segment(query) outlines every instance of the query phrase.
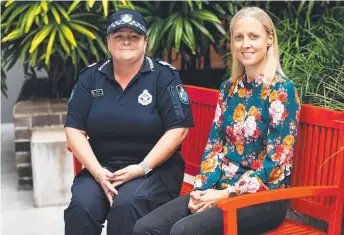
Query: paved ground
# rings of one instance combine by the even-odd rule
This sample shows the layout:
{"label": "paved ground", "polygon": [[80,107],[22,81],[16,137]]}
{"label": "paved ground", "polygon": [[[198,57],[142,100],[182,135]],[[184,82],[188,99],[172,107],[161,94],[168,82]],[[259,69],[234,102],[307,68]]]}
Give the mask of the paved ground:
{"label": "paved ground", "polygon": [[[64,230],[63,211],[67,206],[36,208],[34,206],[33,191],[17,191],[17,176],[15,164],[14,145],[14,135],[13,124],[2,124],[1,127],[1,227],[1,235],[64,235]],[[192,182],[192,177],[186,177],[186,181]],[[103,229],[102,235],[106,235],[105,229]]]}
{"label": "paved ground", "polygon": [[[17,175],[15,166],[14,145],[14,137],[13,124],[2,124],[1,127],[1,235],[64,235],[64,230],[63,211],[67,206],[36,208],[34,206],[33,191],[17,191]],[[107,234],[104,230],[102,234],[103,235]]]}

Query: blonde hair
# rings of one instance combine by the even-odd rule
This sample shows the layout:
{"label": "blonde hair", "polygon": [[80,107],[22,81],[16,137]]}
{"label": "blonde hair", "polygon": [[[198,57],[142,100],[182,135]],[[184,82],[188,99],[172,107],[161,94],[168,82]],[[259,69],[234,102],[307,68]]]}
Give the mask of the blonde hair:
{"label": "blonde hair", "polygon": [[237,12],[232,19],[230,25],[231,43],[232,65],[232,69],[230,81],[234,82],[235,81],[240,79],[244,75],[245,69],[242,63],[239,61],[234,52],[233,27],[237,20],[243,17],[249,16],[254,18],[264,25],[263,26],[266,30],[267,34],[272,33],[273,37],[273,42],[271,46],[269,46],[266,57],[266,63],[264,69],[264,76],[263,81],[264,85],[269,85],[274,77],[276,72],[278,72],[282,75],[284,75],[280,63],[278,44],[277,36],[274,25],[271,19],[267,13],[261,9],[257,7],[245,7]]}

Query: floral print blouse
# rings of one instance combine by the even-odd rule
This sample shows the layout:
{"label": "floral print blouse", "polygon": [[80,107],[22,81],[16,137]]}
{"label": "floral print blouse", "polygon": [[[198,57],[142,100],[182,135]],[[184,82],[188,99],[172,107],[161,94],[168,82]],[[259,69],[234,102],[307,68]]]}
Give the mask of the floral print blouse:
{"label": "floral print blouse", "polygon": [[241,80],[235,82],[225,81],[221,86],[213,123],[203,156],[199,174],[195,178],[194,186],[195,190],[204,190],[212,188],[223,189],[233,185],[241,194],[250,193],[272,189],[288,187],[292,168],[293,151],[296,144],[297,131],[300,109],[300,102],[297,92],[293,83],[277,72],[272,81],[271,85],[265,86],[262,81],[263,75],[258,76],[254,81],[249,83],[242,76]]}

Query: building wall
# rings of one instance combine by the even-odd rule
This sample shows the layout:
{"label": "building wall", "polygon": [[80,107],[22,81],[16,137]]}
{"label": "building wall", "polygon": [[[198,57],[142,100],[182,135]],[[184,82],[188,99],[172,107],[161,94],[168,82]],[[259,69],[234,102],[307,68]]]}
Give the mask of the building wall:
{"label": "building wall", "polygon": [[[7,98],[1,94],[1,123],[9,123],[13,122],[13,108],[18,97],[20,91],[25,79],[24,76],[23,67],[22,63],[18,62],[13,66],[13,68],[12,69],[6,72],[7,78],[8,94],[8,98]],[[46,76],[46,72],[37,72],[37,77],[42,77]]]}

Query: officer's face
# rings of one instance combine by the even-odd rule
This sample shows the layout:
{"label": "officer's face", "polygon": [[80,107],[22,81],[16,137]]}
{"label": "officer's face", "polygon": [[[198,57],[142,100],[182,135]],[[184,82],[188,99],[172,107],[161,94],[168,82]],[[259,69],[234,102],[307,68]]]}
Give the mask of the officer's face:
{"label": "officer's face", "polygon": [[147,44],[147,40],[145,39],[144,35],[139,34],[132,29],[128,28],[121,28],[120,30],[109,34],[107,38],[108,45],[108,49],[115,60],[124,61],[134,61],[144,56],[145,52],[145,48]]}

